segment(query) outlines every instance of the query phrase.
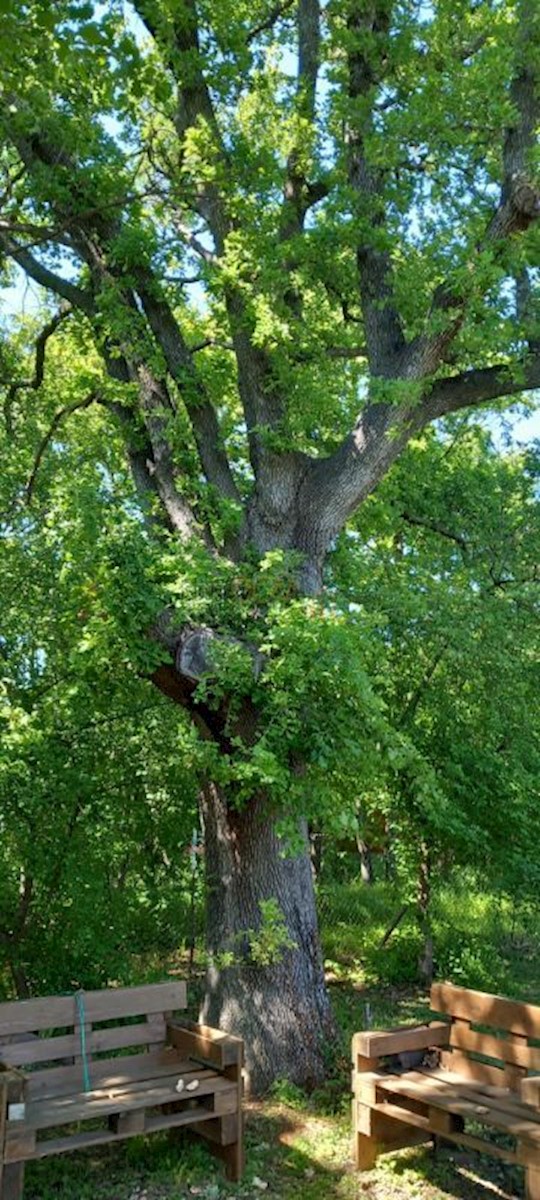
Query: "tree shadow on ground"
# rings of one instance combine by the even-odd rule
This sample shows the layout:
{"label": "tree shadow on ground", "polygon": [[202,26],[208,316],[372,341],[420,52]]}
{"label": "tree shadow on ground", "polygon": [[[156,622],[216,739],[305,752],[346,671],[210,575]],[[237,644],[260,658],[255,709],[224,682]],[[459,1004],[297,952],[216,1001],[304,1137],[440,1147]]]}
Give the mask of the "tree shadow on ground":
{"label": "tree shadow on ground", "polygon": [[458,1200],[517,1200],[524,1196],[524,1174],[523,1169],[484,1154],[475,1154],[459,1148],[427,1146],[392,1156],[391,1172],[395,1179],[404,1179],[414,1173],[417,1178],[421,1178],[437,1197],[451,1196]]}

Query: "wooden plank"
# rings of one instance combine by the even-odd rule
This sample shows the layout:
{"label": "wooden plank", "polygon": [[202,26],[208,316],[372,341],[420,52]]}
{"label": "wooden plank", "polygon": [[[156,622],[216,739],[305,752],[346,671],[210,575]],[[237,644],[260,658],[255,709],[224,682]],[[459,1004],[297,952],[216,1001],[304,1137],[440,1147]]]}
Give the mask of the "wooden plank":
{"label": "wooden plank", "polygon": [[523,1102],[519,1096],[513,1092],[501,1089],[487,1087],[482,1091],[482,1085],[476,1086],[471,1082],[455,1076],[448,1076],[443,1072],[426,1072],[420,1071],[421,1076],[444,1083],[457,1084],[461,1096],[476,1103],[482,1103],[482,1097],[485,1097],[493,1108],[498,1108],[540,1125],[540,1112]]}
{"label": "wooden plank", "polygon": [[[137,1088],[107,1092],[103,1090],[53,1098],[28,1104],[27,1109],[26,1127],[32,1129],[42,1129],[105,1116],[111,1113],[120,1113],[139,1108],[152,1107],[179,1101],[179,1095],[176,1089],[178,1076],[176,1072],[170,1079],[146,1080]],[[181,1098],[196,1100],[201,1096],[210,1095],[223,1091],[231,1090],[234,1086],[221,1077],[195,1071],[184,1075],[186,1091]],[[194,1093],[187,1092],[187,1085],[196,1079],[200,1082]]]}
{"label": "wooden plank", "polygon": [[[445,1131],[443,1136],[447,1141],[475,1150],[512,1163],[516,1163],[520,1161],[517,1154],[479,1137],[462,1132]],[[378,1106],[378,1111],[385,1113],[397,1121],[413,1124],[427,1132],[438,1132],[431,1127],[429,1118],[421,1116],[397,1105],[384,1103]]]}
{"label": "wooden plank", "polygon": [[525,1179],[525,1194],[526,1200],[540,1200],[540,1165],[537,1167],[530,1166],[526,1168]]}
{"label": "wooden plank", "polygon": [[205,1140],[213,1142],[215,1144],[225,1146],[234,1144],[238,1139],[238,1122],[234,1113],[230,1113],[222,1116],[218,1119],[204,1121],[199,1129],[198,1123],[194,1125],[193,1132],[201,1135]]}
{"label": "wooden plank", "polygon": [[146,1113],[144,1109],[138,1109],[118,1115],[114,1114],[108,1118],[108,1125],[117,1135],[122,1136],[129,1132],[143,1134],[145,1130],[145,1121]]}
{"label": "wooden plank", "polygon": [[[113,1142],[140,1135],[138,1131],[128,1130],[122,1133],[116,1133],[110,1130],[91,1130],[48,1140],[37,1143],[32,1159],[37,1159]],[[201,1108],[196,1110],[187,1110],[182,1113],[175,1113],[158,1117],[147,1118],[146,1132],[153,1132],[158,1130],[181,1125],[194,1125],[207,1119],[211,1120],[214,1115],[210,1110]]]}
{"label": "wooden plank", "polygon": [[243,1063],[243,1040],[233,1036],[211,1028],[186,1021],[179,1022],[169,1021],[167,1025],[167,1034],[170,1044],[176,1047],[183,1057],[192,1057],[198,1060],[210,1063],[221,1070],[229,1066],[236,1066],[240,1056]]}
{"label": "wooden plank", "polygon": [[[120,1087],[123,1083],[129,1084],[133,1082],[163,1075],[170,1075],[176,1071],[180,1074],[184,1070],[193,1071],[193,1063],[181,1058],[174,1048],[165,1047],[156,1051],[93,1061],[90,1068],[91,1082],[94,1088]],[[27,1076],[27,1094],[29,1099],[35,1100],[81,1092],[83,1085],[82,1072],[80,1068],[70,1067],[59,1067],[33,1072]]]}
{"label": "wooden plank", "polygon": [[459,1017],[478,1024],[482,1024],[540,1040],[540,1006],[531,1005],[499,996],[460,987],[447,983],[434,983],[431,989],[431,1007],[437,1012]]}
{"label": "wooden plank", "polygon": [[469,1022],[459,1021],[453,1023],[450,1027],[450,1047],[473,1053],[477,1053],[496,1060],[529,1069],[540,1069],[540,1048],[529,1047],[525,1039],[521,1036],[504,1038],[471,1030]]}
{"label": "wooden plank", "polygon": [[366,1058],[377,1058],[398,1053],[448,1045],[450,1027],[448,1022],[435,1022],[431,1024],[416,1025],[410,1028],[405,1027],[384,1031],[367,1031],[356,1033],[353,1038],[353,1054],[362,1056]]}
{"label": "wooden plank", "polygon": [[403,1076],[388,1076],[386,1081],[381,1081],[379,1086],[384,1090],[398,1095],[409,1096],[426,1104],[445,1109],[477,1122],[502,1130],[516,1137],[523,1138],[540,1146],[540,1126],[527,1118],[493,1107],[488,1097],[477,1097],[473,1100],[465,1099],[456,1086],[425,1077],[413,1078],[413,1073]]}
{"label": "wooden plank", "polygon": [[[93,1023],[117,1018],[143,1015],[185,1008],[187,1003],[187,989],[184,981],[171,981],[131,988],[116,988],[84,992],[85,1015],[88,1021]],[[23,1033],[74,1027],[77,1022],[77,1008],[74,996],[64,997],[51,996],[37,999],[0,1003],[0,1037]]]}
{"label": "wooden plank", "polygon": [[24,1163],[16,1163],[14,1164],[5,1164],[2,1176],[2,1189],[1,1194],[2,1200],[23,1200],[24,1182],[24,1172],[25,1168]]}
{"label": "wooden plank", "polygon": [[425,1072],[429,1077],[438,1078],[464,1086],[475,1093],[519,1103],[521,1098],[501,1084],[503,1077],[501,1072],[497,1072],[497,1085],[473,1078],[469,1078],[460,1074],[450,1072],[440,1066]]}
{"label": "wooden plank", "polygon": [[[163,1014],[152,1014],[150,1019],[136,1024],[128,1025],[118,1025],[107,1029],[92,1030],[87,1037],[87,1052],[92,1055],[112,1050],[124,1049],[144,1045],[165,1045],[166,1027]],[[48,1038],[40,1037],[33,1040],[8,1044],[0,1049],[1,1060],[8,1065],[23,1066],[34,1064],[53,1062],[58,1059],[72,1058],[80,1052],[80,1035],[79,1033]]]}
{"label": "wooden plank", "polygon": [[0,1036],[9,1036],[17,1034],[57,1028],[73,1027],[76,1018],[74,997],[53,997],[10,1002],[0,1004]]}
{"label": "wooden plank", "polygon": [[121,988],[89,992],[84,993],[85,1012],[87,1019],[93,1023],[124,1017],[131,1017],[185,1008],[187,1003],[187,989],[184,981],[176,981],[130,988]]}
{"label": "wooden plank", "polygon": [[36,1142],[36,1133],[27,1127],[26,1122],[11,1123],[7,1121],[6,1126],[3,1153],[5,1162],[9,1163],[21,1161],[26,1161],[33,1156]]}
{"label": "wooden plank", "polygon": [[80,1047],[80,1040],[72,1034],[48,1038],[36,1038],[32,1041],[16,1042],[2,1046],[0,1050],[0,1056],[3,1062],[10,1066],[25,1066],[36,1063],[53,1061],[57,1059],[72,1058]]}
{"label": "wooden plank", "polygon": [[502,1089],[506,1087],[506,1080],[503,1067],[480,1062],[472,1059],[462,1052],[454,1050],[449,1052],[443,1051],[441,1055],[441,1066],[451,1073],[462,1078],[492,1086]]}
{"label": "wooden plank", "polygon": [[520,1090],[523,1102],[536,1108],[540,1109],[540,1076],[535,1077],[522,1079]]}

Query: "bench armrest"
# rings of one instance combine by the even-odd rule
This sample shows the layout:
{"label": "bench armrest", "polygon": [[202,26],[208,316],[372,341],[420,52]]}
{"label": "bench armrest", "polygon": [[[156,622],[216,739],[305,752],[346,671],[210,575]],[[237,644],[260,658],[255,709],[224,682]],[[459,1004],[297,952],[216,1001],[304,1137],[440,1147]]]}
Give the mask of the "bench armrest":
{"label": "bench armrest", "polygon": [[430,1024],[422,1024],[383,1031],[365,1031],[356,1033],[353,1038],[353,1060],[357,1056],[374,1060],[387,1056],[411,1051],[441,1047],[449,1047],[450,1025],[444,1022],[435,1021]]}
{"label": "bench armrest", "polygon": [[221,1031],[189,1021],[168,1020],[166,1024],[167,1042],[178,1050],[181,1056],[194,1059],[220,1071],[235,1067],[241,1069],[244,1061],[244,1049],[242,1039],[226,1034]]}

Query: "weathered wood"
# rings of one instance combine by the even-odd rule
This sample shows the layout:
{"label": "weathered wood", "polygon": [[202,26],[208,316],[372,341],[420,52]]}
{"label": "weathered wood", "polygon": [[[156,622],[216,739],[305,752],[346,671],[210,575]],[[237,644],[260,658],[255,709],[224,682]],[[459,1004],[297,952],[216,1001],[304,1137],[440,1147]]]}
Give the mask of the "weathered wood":
{"label": "weathered wood", "polygon": [[[488,1153],[492,1156],[513,1163],[521,1161],[516,1154],[484,1139],[462,1132],[445,1131],[444,1136],[445,1140],[484,1153]],[[382,1112],[392,1116],[394,1120],[412,1124],[424,1131],[428,1135],[432,1131],[429,1118],[410,1111],[403,1107],[389,1103],[384,1103],[379,1107]]]}
{"label": "weathered wood", "polygon": [[[10,1065],[0,1064],[0,1196],[20,1200],[25,1161],[165,1129],[189,1126],[199,1133],[207,1123],[217,1132],[207,1143],[223,1159],[228,1177],[239,1179],[243,1169],[242,1088],[243,1045],[240,1039],[191,1023],[177,1027],[171,1015],[185,1005],[186,993],[183,982],[98,993],[85,993],[83,1014],[72,996],[0,1005],[0,1020],[6,1041],[1,1050],[10,1060]],[[39,1139],[40,1132],[94,1119],[106,1122],[107,1127]],[[80,1015],[84,1016],[86,1062],[91,1073],[92,1091],[82,1091],[83,1060]],[[141,1016],[144,1020],[95,1030],[91,1023],[115,1021]],[[24,1120],[7,1106],[24,1095]],[[109,1059],[95,1056],[116,1050],[129,1052]],[[51,1037],[29,1037],[37,1031],[60,1031]],[[170,1023],[172,1041],[185,1048],[183,1054],[166,1040]],[[28,1075],[19,1068],[23,1065],[37,1067]],[[65,1066],[65,1058],[73,1059],[73,1065]]]}
{"label": "weathered wood", "polygon": [[501,1089],[507,1086],[503,1066],[499,1067],[472,1059],[458,1051],[447,1052],[443,1051],[441,1055],[441,1066],[451,1073],[458,1075],[462,1078],[487,1084]]}
{"label": "weathered wood", "polygon": [[433,1011],[463,1018],[473,1023],[481,1024],[534,1038],[540,1038],[540,1007],[477,991],[463,988],[447,983],[434,983],[431,989],[431,1006]]}
{"label": "weathered wood", "polygon": [[540,1165],[537,1167],[530,1166],[526,1168],[525,1175],[525,1192],[526,1200],[540,1200]]}
{"label": "weathered wood", "polygon": [[[165,1044],[166,1030],[164,1014],[152,1014],[148,1019],[140,1023],[128,1025],[119,1025],[104,1029],[92,1030],[87,1036],[87,1051],[90,1056],[108,1051],[145,1045],[154,1046]],[[31,1041],[15,1042],[0,1047],[0,1057],[6,1065],[25,1066],[74,1057],[80,1050],[80,1035],[72,1033],[67,1035],[52,1037],[38,1037]]]}
{"label": "weathered wood", "polygon": [[476,1053],[506,1063],[529,1069],[540,1070],[540,1048],[529,1046],[524,1038],[520,1036],[498,1037],[494,1035],[473,1031],[468,1022],[453,1022],[449,1028],[449,1041],[450,1047],[472,1053]]}
{"label": "weathered wood", "polygon": [[353,1039],[353,1054],[358,1054],[366,1058],[376,1058],[408,1051],[447,1046],[450,1032],[450,1024],[441,1022],[435,1022],[431,1024],[417,1025],[408,1029],[404,1027],[385,1031],[372,1031],[356,1033]]}
{"label": "weathered wood", "polygon": [[396,1095],[411,1097],[429,1105],[442,1108],[473,1120],[478,1123],[488,1125],[529,1141],[533,1141],[540,1146],[540,1126],[525,1115],[521,1115],[512,1111],[506,1112],[500,1107],[495,1107],[487,1096],[480,1096],[472,1100],[464,1098],[457,1085],[444,1085],[440,1080],[419,1076],[412,1072],[401,1076],[388,1076],[386,1081],[381,1080],[379,1086],[384,1090]]}
{"label": "weathered wood", "polygon": [[[33,1159],[39,1159],[88,1148],[93,1146],[104,1145],[119,1140],[125,1140],[131,1137],[140,1136],[138,1130],[125,1130],[119,1134],[103,1129],[94,1129],[56,1138],[37,1143]],[[195,1110],[186,1110],[180,1113],[146,1117],[145,1130],[146,1134],[178,1126],[194,1126],[199,1122],[212,1120],[214,1114],[208,1109],[202,1108]]]}
{"label": "weathered wood", "polygon": [[[84,992],[85,1017],[91,1023],[138,1016],[185,1008],[187,1003],[187,992],[185,981],[177,981],[131,988],[122,988]],[[75,1027],[78,1021],[77,1007],[75,997],[53,997],[9,1002],[0,1004],[0,1036],[10,1036],[14,1034]]]}
{"label": "weathered wood", "polygon": [[537,1077],[525,1078],[521,1081],[520,1088],[520,1092],[523,1102],[532,1106],[540,1110],[540,1076]]}
{"label": "weathered wood", "polygon": [[[168,1075],[183,1069],[193,1071],[193,1063],[181,1058],[174,1048],[164,1048],[160,1050],[93,1061],[90,1070],[92,1089],[112,1087],[119,1088],[134,1081],[157,1077],[161,1074]],[[49,1069],[36,1071],[28,1076],[27,1087],[28,1098],[32,1100],[43,1099],[49,1096],[69,1095],[80,1092],[83,1086],[82,1072],[80,1067],[54,1067]]]}
{"label": "weathered wood", "polygon": [[184,1057],[189,1057],[213,1065],[220,1070],[237,1065],[239,1053],[243,1057],[243,1041],[235,1037],[192,1022],[184,1021],[180,1022],[171,1021],[167,1023],[167,1039],[179,1052]]}
{"label": "weathered wood", "polygon": [[1,1200],[22,1200],[24,1187],[24,1163],[13,1163],[4,1165],[1,1181]]}
{"label": "weathered wood", "polygon": [[[67,1096],[53,1097],[27,1105],[26,1127],[37,1130],[71,1123],[81,1120],[90,1119],[140,1108],[152,1107],[178,1101],[179,1097],[176,1088],[179,1076],[175,1073],[172,1077],[160,1080],[146,1080],[130,1089],[114,1089],[109,1092],[103,1090]],[[213,1095],[226,1091],[230,1094],[235,1090],[229,1082],[221,1076],[204,1076],[204,1071],[185,1073],[186,1098],[197,1100],[200,1096]],[[188,1085],[196,1081],[198,1085],[195,1093],[187,1092]]]}

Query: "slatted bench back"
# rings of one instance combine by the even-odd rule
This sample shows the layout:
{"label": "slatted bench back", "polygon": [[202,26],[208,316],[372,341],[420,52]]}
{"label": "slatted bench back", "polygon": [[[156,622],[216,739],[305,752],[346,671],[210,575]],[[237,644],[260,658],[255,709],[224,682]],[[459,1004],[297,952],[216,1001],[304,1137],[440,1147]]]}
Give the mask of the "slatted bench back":
{"label": "slatted bench back", "polygon": [[468,1078],[478,1079],[482,1082],[519,1091],[521,1080],[527,1073],[540,1071],[540,1007],[445,983],[436,983],[431,988],[431,1006],[434,1011],[450,1017],[451,1023],[449,1043],[451,1050],[442,1054],[442,1065]]}
{"label": "slatted bench back", "polygon": [[141,1069],[144,1077],[148,1074],[149,1052],[155,1060],[157,1075],[166,1051],[166,1017],[187,1005],[186,985],[183,981],[137,987],[85,992],[79,1005],[75,997],[52,997],[0,1004],[0,1059],[4,1064],[28,1071],[28,1098],[67,1094],[83,1089],[83,1048],[89,1070],[92,1087],[104,1086],[113,1075],[134,1078]]}

